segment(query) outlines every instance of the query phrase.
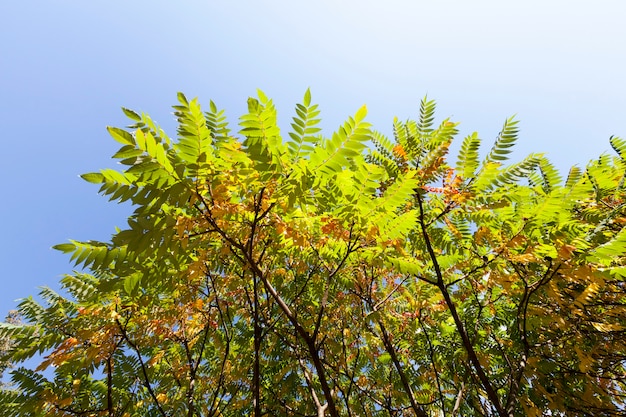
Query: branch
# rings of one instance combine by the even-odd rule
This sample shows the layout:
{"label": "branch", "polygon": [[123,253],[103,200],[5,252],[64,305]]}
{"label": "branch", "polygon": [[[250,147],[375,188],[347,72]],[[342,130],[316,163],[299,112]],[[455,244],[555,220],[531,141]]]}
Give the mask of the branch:
{"label": "branch", "polygon": [[125,328],[120,322],[117,318],[115,320],[121,332],[122,337],[135,352],[140,363],[142,372],[144,379],[144,385],[147,389],[150,395],[156,406],[159,413],[162,417],[167,417],[167,416],[155,394],[151,384],[150,379],[147,372],[147,368],[144,361],[140,351],[138,347],[135,343],[131,341]]}
{"label": "branch", "polygon": [[499,416],[504,417],[508,417],[498,397],[478,358],[454,304],[444,282],[443,275],[426,228],[422,198],[418,192],[416,195],[420,213],[419,220],[427,250],[433,264],[437,280],[437,286],[441,293],[452,316],[465,349],[481,383],[487,394],[488,399],[496,409]]}
{"label": "branch", "polygon": [[253,392],[254,414],[255,417],[261,417],[261,411],[260,378],[260,360],[261,338],[262,337],[259,319],[258,278],[253,275],[253,287],[254,311],[253,315],[254,327],[254,355],[253,378]]}
{"label": "branch", "polygon": [[408,275],[405,278],[393,288],[383,299],[379,301],[374,305],[373,309],[376,310],[383,304],[390,299],[393,294],[400,288],[404,285],[404,283],[412,276]]}
{"label": "branch", "polygon": [[452,416],[455,416],[458,412],[461,405],[462,398],[464,392],[465,384],[466,383],[462,382],[461,387],[458,392],[454,407],[452,411]]}
{"label": "branch", "polygon": [[[320,305],[313,333],[313,339],[317,340],[321,323],[328,299],[330,284],[336,275],[345,264],[351,254],[356,246],[357,242],[356,241],[352,243],[347,244],[346,252],[336,267],[328,276],[326,280],[324,292]],[[349,242],[351,241],[352,237],[353,226],[351,226],[348,239]]]}
{"label": "branch", "polygon": [[389,335],[381,320],[378,320],[378,324],[381,331],[382,340],[386,350],[390,355],[395,368],[399,375],[402,384],[411,404],[411,407],[418,417],[427,417],[426,413],[416,399],[410,384],[397,355],[394,347],[390,340]]}
{"label": "branch", "polygon": [[186,393],[188,410],[187,411],[188,417],[192,417],[195,413],[194,395],[196,375],[196,369],[194,366],[194,362],[192,354],[189,347],[188,341],[185,334],[185,337],[182,341],[187,359],[187,361],[189,368],[189,386]]}
{"label": "branch", "polygon": [[266,290],[276,302],[280,308],[294,327],[297,333],[305,342],[314,365],[325,397],[328,404],[328,411],[332,417],[340,417],[335,405],[332,391],[328,384],[323,364],[319,356],[318,348],[313,337],[300,323],[293,312],[271,284],[256,260],[253,258],[252,243],[257,221],[268,214],[267,210],[259,216],[260,200],[255,203],[256,212],[251,235],[247,243],[244,245],[230,237],[225,231],[221,229],[213,217],[209,208],[201,194],[198,192],[198,197],[206,208],[206,211],[196,205],[196,207],[203,215],[207,221],[226,242],[231,245],[231,251],[236,258],[244,265],[248,265],[253,275],[260,279]]}
{"label": "branch", "polygon": [[444,417],[446,416],[445,406],[442,388],[440,382],[439,373],[436,366],[435,359],[435,352],[426,328],[422,320],[421,313],[420,309],[418,317],[418,321],[425,335],[427,342],[429,350],[429,354],[435,375],[437,385],[441,404],[441,409]]}
{"label": "branch", "polygon": [[109,417],[113,417],[114,415],[113,403],[112,394],[113,383],[112,378],[112,358],[113,357],[109,356],[106,361],[107,385],[107,410]]}
{"label": "branch", "polygon": [[[224,381],[225,379],[225,369],[230,351],[230,346],[232,338],[226,320],[228,318],[228,324],[232,326],[232,320],[229,311],[229,307],[227,303],[225,304],[226,312],[223,311],[220,304],[220,298],[215,283],[215,281],[212,274],[207,269],[207,288],[210,284],[215,294],[216,303],[221,325],[225,336],[226,342],[224,354],[221,363],[218,381],[218,385],[215,389],[210,402],[209,416],[211,416],[217,412],[217,407],[219,406],[218,397],[220,390],[225,391]],[[208,324],[205,328],[205,336],[196,367],[198,367],[205,347],[205,341],[208,334]]]}
{"label": "branch", "polygon": [[552,264],[550,260],[550,264],[541,279],[530,286],[519,270],[519,269],[513,265],[517,273],[524,282],[524,293],[518,307],[517,320],[518,318],[518,329],[523,347],[523,352],[520,359],[516,374],[512,376],[508,395],[506,403],[506,409],[509,415],[513,415],[517,397],[521,386],[521,382],[530,354],[530,345],[528,340],[527,323],[527,311],[531,296],[542,286],[548,283],[555,275],[561,266],[559,264],[551,271]]}
{"label": "branch", "polygon": [[304,376],[317,409],[318,417],[324,417],[324,412],[328,407],[328,403],[323,405],[321,404],[313,386],[312,379],[309,371],[306,367],[302,359],[299,358],[299,363],[303,371]]}

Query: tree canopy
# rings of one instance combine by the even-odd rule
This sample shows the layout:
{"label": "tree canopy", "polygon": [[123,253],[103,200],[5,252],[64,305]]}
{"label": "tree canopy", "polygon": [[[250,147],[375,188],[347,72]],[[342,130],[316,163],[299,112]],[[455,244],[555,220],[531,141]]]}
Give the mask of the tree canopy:
{"label": "tree canopy", "polygon": [[[0,414],[9,416],[423,416],[582,416],[621,415],[626,405],[625,189],[626,141],[612,136],[613,155],[603,154],[583,168],[572,167],[564,178],[543,154],[534,153],[515,163],[507,159],[518,137],[518,121],[508,118],[491,147],[481,151],[482,141],[476,132],[462,139],[458,155],[447,156],[459,124],[448,119],[435,123],[435,102],[423,99],[416,120],[394,120],[391,139],[372,129],[363,106],[330,136],[321,135],[319,111],[308,90],[296,110],[287,136],[281,135],[273,102],[262,93],[248,100],[248,112],[240,117],[238,134],[233,133],[224,113],[211,101],[206,111],[180,93],[174,108],[179,127],[174,141],[147,115],[123,109],[133,124],[126,129],[109,127],[110,135],[122,145],[114,156],[124,168],[82,175],[112,201],[131,201],[134,210],[125,229],[117,229],[109,242],[72,241],[55,246],[74,262],[78,270],[61,278],[62,294],[46,287],[39,294],[44,303],[25,297],[18,306],[20,320],[0,324],[0,336],[5,342],[4,361],[13,365],[10,384],[0,390]],[[42,360],[34,370],[23,365],[33,356]]]}

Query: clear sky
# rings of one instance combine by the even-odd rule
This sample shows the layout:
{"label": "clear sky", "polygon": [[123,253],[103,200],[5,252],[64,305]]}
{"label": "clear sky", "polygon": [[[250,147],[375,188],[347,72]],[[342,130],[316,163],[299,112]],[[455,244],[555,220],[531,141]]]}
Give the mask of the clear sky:
{"label": "clear sky", "polygon": [[0,2],[0,118],[3,147],[0,165],[0,216],[6,229],[0,239],[0,315],[14,307],[16,299],[37,293],[37,286],[55,286],[62,274],[72,271],[67,257],[49,248],[70,238],[107,240],[116,226],[124,226],[131,207],[109,203],[97,194],[97,187],[83,182],[77,175],[114,165],[110,158],[118,146],[106,133],[105,125],[123,126],[126,122],[119,108],[123,106],[150,113],[173,137],[175,124],[170,111],[179,90],[206,103],[211,99],[227,111],[233,124],[246,108],[246,99],[259,88],[275,99],[285,134],[296,102],[310,86],[314,101],[320,104],[326,134],[363,104],[368,104],[370,121],[382,132],[389,134],[393,115],[403,119],[417,116],[420,99],[426,94],[438,102],[438,117],[461,121],[461,137],[476,130],[489,146],[506,118],[516,113],[521,122],[521,137],[514,159],[531,152],[546,152],[564,172],[573,164],[581,165],[609,149],[609,135],[626,136],[626,1],[533,0],[519,1],[457,0],[314,1],[282,0],[227,1],[5,0]]}

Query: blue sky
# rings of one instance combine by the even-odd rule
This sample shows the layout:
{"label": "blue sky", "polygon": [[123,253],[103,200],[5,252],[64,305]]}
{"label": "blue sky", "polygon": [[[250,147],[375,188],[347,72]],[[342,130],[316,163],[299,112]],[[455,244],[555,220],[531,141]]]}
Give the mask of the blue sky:
{"label": "blue sky", "polygon": [[67,258],[49,248],[70,238],[107,240],[116,226],[123,226],[131,208],[98,197],[96,187],[80,180],[79,174],[115,166],[110,157],[117,149],[116,143],[108,137],[104,126],[126,124],[120,106],[149,113],[174,137],[174,121],[170,111],[178,90],[225,108],[233,124],[246,107],[246,99],[259,88],[275,99],[285,133],[295,105],[309,86],[321,110],[327,135],[363,104],[368,104],[370,121],[383,133],[389,133],[393,115],[403,119],[416,116],[420,99],[426,94],[438,102],[438,116],[462,122],[460,137],[477,130],[487,146],[497,134],[504,120],[515,113],[521,121],[521,139],[513,158],[532,152],[546,152],[563,171],[609,150],[609,135],[626,136],[626,2],[616,0],[440,1],[286,1],[271,0],[241,1],[45,1],[22,0],[0,2],[0,118],[4,145],[0,167],[0,214],[6,229],[0,241],[1,266],[0,315],[14,307],[16,299],[37,293],[37,286],[55,286],[62,274],[72,271]]}

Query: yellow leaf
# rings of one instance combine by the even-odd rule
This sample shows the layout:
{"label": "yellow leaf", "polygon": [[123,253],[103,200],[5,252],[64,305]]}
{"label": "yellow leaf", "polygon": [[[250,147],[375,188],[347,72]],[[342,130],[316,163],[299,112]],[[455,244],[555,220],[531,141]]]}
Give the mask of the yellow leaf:
{"label": "yellow leaf", "polygon": [[478,228],[478,229],[474,234],[474,238],[475,242],[480,243],[482,243],[482,241],[486,242],[490,242],[491,232],[487,227],[482,226]]}
{"label": "yellow leaf", "polygon": [[531,417],[539,417],[541,416],[541,412],[531,400],[527,398],[525,398],[521,403],[524,410],[526,416]]}
{"label": "yellow leaf", "polygon": [[582,293],[578,296],[574,302],[576,304],[580,304],[584,305],[588,304],[588,303],[598,291],[600,287],[597,282],[592,282],[592,283],[588,285]]}
{"label": "yellow leaf", "polygon": [[577,346],[574,346],[574,348],[578,357],[579,361],[579,368],[581,372],[586,373],[589,369],[593,361],[590,357]]}
{"label": "yellow leaf", "polygon": [[147,365],[151,367],[152,366],[157,363],[162,359],[165,354],[165,350],[161,350],[147,362]]}
{"label": "yellow leaf", "polygon": [[620,325],[616,324],[592,322],[592,326],[597,330],[601,332],[621,331],[624,330],[624,327]]}
{"label": "yellow leaf", "polygon": [[558,254],[561,259],[569,259],[575,251],[577,247],[567,244],[563,244],[558,250]]}
{"label": "yellow leaf", "polygon": [[67,407],[72,404],[73,400],[73,397],[70,396],[59,401],[58,404],[59,407]]}
{"label": "yellow leaf", "polygon": [[201,310],[204,304],[204,303],[203,299],[199,298],[195,300],[194,304],[194,308],[198,310]]}
{"label": "yellow leaf", "polygon": [[511,256],[510,260],[516,262],[524,264],[530,263],[536,261],[536,258],[534,254],[530,253],[525,253],[523,254],[522,254]]}
{"label": "yellow leaf", "polygon": [[52,361],[50,357],[46,357],[46,359],[41,362],[37,367],[35,370],[37,372],[43,371],[45,370],[51,365]]}
{"label": "yellow leaf", "polygon": [[73,393],[75,396],[78,391],[79,391],[81,383],[81,380],[79,379],[74,379],[72,383]]}

